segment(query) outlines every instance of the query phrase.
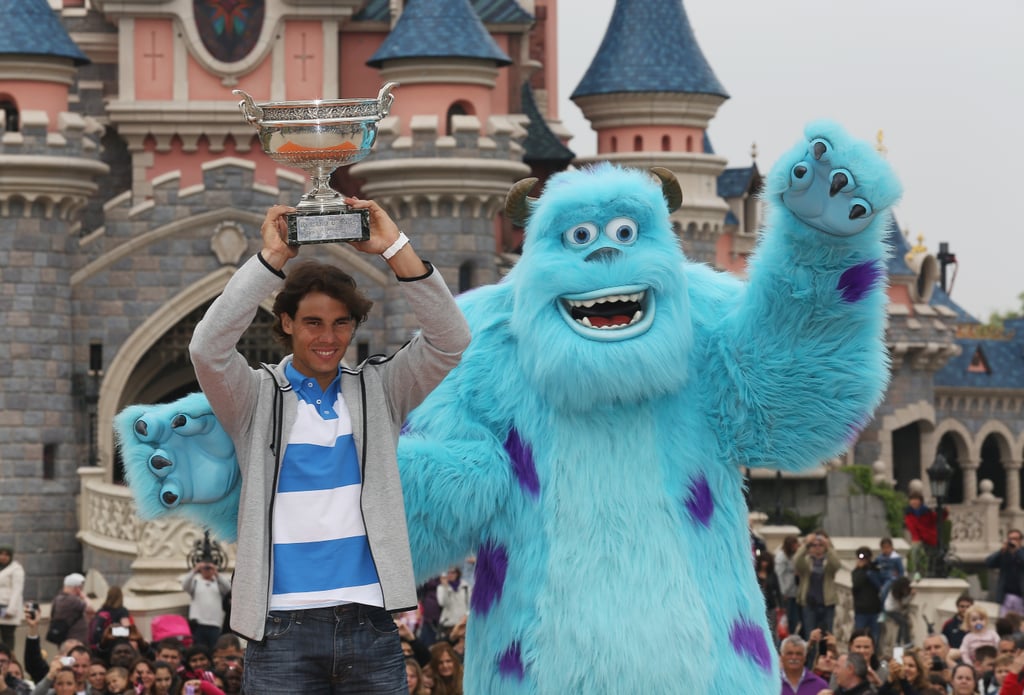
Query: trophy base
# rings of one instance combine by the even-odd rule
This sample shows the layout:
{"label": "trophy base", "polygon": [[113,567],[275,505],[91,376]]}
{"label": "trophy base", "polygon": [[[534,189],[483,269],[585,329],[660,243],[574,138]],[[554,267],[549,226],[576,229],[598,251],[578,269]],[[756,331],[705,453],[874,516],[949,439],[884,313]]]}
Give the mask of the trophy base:
{"label": "trophy base", "polygon": [[288,230],[287,242],[292,245],[363,241],[370,239],[369,211],[365,210],[354,210],[300,212],[285,214]]}

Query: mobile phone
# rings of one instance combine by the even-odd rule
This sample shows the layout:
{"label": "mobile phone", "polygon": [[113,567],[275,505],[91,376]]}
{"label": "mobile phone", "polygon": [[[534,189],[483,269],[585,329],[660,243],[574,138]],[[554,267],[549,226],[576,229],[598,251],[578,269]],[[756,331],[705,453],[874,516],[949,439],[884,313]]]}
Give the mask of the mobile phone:
{"label": "mobile phone", "polygon": [[69,667],[75,665],[75,658],[71,656],[64,656],[60,658],[60,663],[64,666]]}
{"label": "mobile phone", "polygon": [[904,654],[904,647],[894,647],[893,652],[893,660],[898,662],[902,662]]}
{"label": "mobile phone", "polygon": [[130,633],[129,628],[124,626],[113,626],[111,629],[111,635],[114,637],[128,637]]}

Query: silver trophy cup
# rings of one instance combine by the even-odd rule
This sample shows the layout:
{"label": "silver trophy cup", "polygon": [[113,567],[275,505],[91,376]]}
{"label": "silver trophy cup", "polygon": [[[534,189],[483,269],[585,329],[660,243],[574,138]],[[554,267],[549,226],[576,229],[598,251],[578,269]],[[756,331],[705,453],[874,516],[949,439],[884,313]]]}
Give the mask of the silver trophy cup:
{"label": "silver trophy cup", "polygon": [[246,121],[256,128],[264,152],[277,163],[302,169],[309,173],[314,186],[296,206],[298,211],[287,215],[288,244],[305,244],[368,240],[370,235],[368,211],[353,209],[344,202],[344,196],[329,185],[330,176],[337,168],[359,162],[370,154],[377,134],[377,123],[389,113],[394,98],[390,91],[398,84],[390,81],[382,87],[376,99],[357,99],[274,102],[256,103],[248,93],[238,89],[232,92],[242,97],[239,107]]}

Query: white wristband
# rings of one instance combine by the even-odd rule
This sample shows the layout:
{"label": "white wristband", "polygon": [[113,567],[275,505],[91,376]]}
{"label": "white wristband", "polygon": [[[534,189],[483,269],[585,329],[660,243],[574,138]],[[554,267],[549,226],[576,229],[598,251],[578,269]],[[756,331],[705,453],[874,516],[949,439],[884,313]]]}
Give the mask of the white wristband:
{"label": "white wristband", "polygon": [[410,242],[405,233],[400,231],[399,235],[395,242],[379,255],[385,260],[389,260]]}

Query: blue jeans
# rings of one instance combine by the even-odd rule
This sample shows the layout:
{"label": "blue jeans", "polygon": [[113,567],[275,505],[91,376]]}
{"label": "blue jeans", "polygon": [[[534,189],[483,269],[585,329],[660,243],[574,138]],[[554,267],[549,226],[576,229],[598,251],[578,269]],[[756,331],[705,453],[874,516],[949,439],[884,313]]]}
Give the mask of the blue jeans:
{"label": "blue jeans", "polygon": [[805,640],[809,638],[810,632],[817,628],[821,628],[825,632],[831,633],[834,619],[835,610],[835,606],[807,605],[803,605],[803,616],[801,634]]}
{"label": "blue jeans", "polygon": [[266,619],[265,636],[262,642],[250,641],[246,649],[242,691],[248,695],[280,695],[284,693],[301,693],[305,695],[375,694],[406,695],[408,691],[404,660],[397,628],[390,614],[383,609],[359,604],[347,604],[333,607],[292,611],[272,611]]}
{"label": "blue jeans", "polygon": [[[854,629],[870,628],[872,639],[877,648],[879,644],[880,631],[879,614],[877,613],[871,614],[855,613],[854,618]],[[903,642],[898,643],[903,645]]]}

